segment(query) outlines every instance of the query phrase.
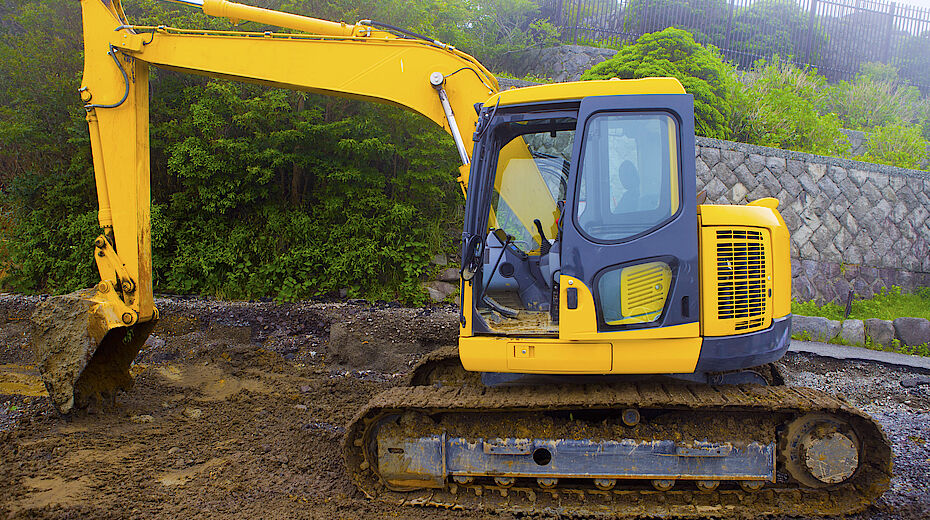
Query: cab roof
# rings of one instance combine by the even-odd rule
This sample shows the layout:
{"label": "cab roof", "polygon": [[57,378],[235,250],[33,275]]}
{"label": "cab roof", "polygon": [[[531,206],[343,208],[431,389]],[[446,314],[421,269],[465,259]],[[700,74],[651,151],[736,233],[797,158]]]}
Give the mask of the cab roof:
{"label": "cab roof", "polygon": [[498,103],[503,106],[539,102],[577,100],[591,96],[658,94],[686,94],[685,90],[681,84],[676,78],[667,77],[624,80],[618,79],[547,84],[521,88],[515,88],[497,93],[484,102],[484,106],[494,106]]}

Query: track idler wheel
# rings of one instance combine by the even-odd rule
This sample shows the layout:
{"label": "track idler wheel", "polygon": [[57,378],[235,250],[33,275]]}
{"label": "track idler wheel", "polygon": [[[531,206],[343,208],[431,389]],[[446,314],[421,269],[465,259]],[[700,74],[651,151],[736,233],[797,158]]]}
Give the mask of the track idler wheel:
{"label": "track idler wheel", "polygon": [[842,483],[851,478],[859,467],[860,455],[860,443],[857,435],[849,424],[832,415],[819,413],[813,413],[799,417],[790,423],[784,433],[781,454],[785,461],[785,467],[792,478],[804,485],[813,488],[822,488]]}

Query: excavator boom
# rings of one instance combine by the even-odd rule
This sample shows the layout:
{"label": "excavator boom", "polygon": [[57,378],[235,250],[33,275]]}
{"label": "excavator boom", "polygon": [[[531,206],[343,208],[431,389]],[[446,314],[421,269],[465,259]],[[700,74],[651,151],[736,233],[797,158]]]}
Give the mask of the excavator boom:
{"label": "excavator boom", "polygon": [[[453,136],[462,159],[459,181],[463,188],[467,185],[469,154],[477,116],[474,106],[498,91],[497,79],[472,56],[440,42],[368,20],[350,25],[217,0],[194,0],[178,2],[201,8],[207,14],[280,27],[290,32],[204,31],[130,25],[118,0],[81,0],[85,43],[84,75],[80,93],[86,110],[92,148],[102,234],[96,239],[94,253],[101,281],[95,288],[50,300],[36,316],[34,347],[55,405],[66,414],[74,405],[75,389],[79,406],[93,399],[108,399],[129,384],[128,367],[158,317],[153,300],[150,216],[149,101],[149,65],[200,75],[395,105],[422,114]],[[102,352],[115,354],[103,360]]]}

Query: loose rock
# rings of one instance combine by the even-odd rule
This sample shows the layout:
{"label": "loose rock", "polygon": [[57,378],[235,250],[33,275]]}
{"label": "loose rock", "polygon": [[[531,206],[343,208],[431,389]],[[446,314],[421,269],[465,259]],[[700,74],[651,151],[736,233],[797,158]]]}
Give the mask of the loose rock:
{"label": "loose rock", "polygon": [[907,388],[913,388],[922,385],[930,384],[930,376],[925,375],[921,376],[918,376],[902,380],[901,382],[901,386]]}
{"label": "loose rock", "polygon": [[792,316],[792,334],[800,334],[807,332],[812,340],[819,341],[828,341],[834,338],[839,334],[841,327],[840,322],[821,317]]}

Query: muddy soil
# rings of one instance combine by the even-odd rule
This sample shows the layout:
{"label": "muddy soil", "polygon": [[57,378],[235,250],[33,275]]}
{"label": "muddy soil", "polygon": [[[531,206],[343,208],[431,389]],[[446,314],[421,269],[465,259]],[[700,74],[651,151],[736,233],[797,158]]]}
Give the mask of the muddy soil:
{"label": "muddy soil", "polygon": [[[451,307],[409,309],[349,302],[288,304],[215,302],[197,299],[160,299],[157,304],[163,317],[133,367],[136,388],[118,398],[113,409],[61,418],[35,384],[34,362],[26,346],[27,319],[37,299],[0,294],[0,518],[152,518],[473,519],[489,517],[483,513],[392,506],[365,500],[347,480],[342,464],[340,442],[344,425],[371,396],[403,381],[412,364],[436,347],[455,344],[457,312]],[[897,459],[892,487],[879,504],[857,518],[926,518],[930,513],[930,387],[903,388],[899,381],[915,376],[906,370],[865,363],[846,363],[792,354],[784,360],[789,381],[841,394],[879,419],[894,442]],[[514,518],[503,512],[495,518]]]}

